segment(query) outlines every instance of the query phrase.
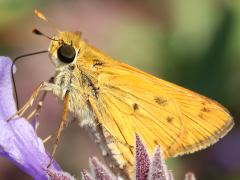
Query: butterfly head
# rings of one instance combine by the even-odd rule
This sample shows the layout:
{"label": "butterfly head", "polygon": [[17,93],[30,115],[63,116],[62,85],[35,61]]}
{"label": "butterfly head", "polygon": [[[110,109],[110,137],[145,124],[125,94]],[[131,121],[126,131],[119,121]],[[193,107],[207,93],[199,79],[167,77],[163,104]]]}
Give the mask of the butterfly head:
{"label": "butterfly head", "polygon": [[81,37],[81,33],[79,32],[59,32],[59,35],[53,37],[50,43],[49,50],[49,54],[51,59],[53,63],[56,67],[68,65],[76,62],[77,58],[77,57],[81,56],[82,53],[84,49],[84,44],[85,44]]}
{"label": "butterfly head", "polygon": [[37,29],[33,29],[33,33],[37,35],[41,35],[51,40],[51,42],[48,50],[49,52],[50,57],[56,67],[68,65],[72,63],[76,62],[76,57],[80,57],[78,56],[83,53],[79,52],[84,48],[84,42],[81,38],[81,34],[80,32],[60,31],[56,27],[52,22],[48,20],[48,19],[43,13],[36,9],[35,8],[34,12],[37,17],[49,23],[53,28],[59,32],[59,34],[58,35],[51,38]]}

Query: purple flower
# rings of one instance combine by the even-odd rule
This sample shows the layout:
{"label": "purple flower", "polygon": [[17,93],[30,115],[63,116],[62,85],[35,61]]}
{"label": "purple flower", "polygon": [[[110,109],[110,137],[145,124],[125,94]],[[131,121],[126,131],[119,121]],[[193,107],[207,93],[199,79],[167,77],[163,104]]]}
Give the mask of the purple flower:
{"label": "purple flower", "polygon": [[13,115],[16,111],[16,107],[12,91],[11,69],[12,61],[7,57],[0,57],[0,154],[9,160],[18,167],[22,170],[30,175],[36,179],[51,179],[48,172],[59,172],[60,168],[55,161],[48,170],[47,168],[50,158],[48,154],[45,150],[42,140],[37,136],[33,127],[26,119],[18,117],[8,122],[6,120]]}
{"label": "purple flower", "polygon": [[48,179],[51,180],[74,180],[76,179],[69,174],[69,173],[61,171],[56,171],[51,169],[47,169],[46,172],[48,176]]}
{"label": "purple flower", "polygon": [[141,141],[140,137],[137,134],[136,137],[136,168],[136,173],[135,175],[137,180],[143,180],[147,179],[148,174],[150,165],[150,160],[148,155],[147,150]]}
{"label": "purple flower", "polygon": [[88,180],[117,180],[117,178],[112,174],[108,168],[106,168],[103,164],[99,162],[97,158],[93,157],[91,157],[89,162],[90,164],[90,168],[93,175],[92,177],[89,173],[88,173],[85,171],[82,172],[82,175],[83,179]]}
{"label": "purple flower", "polygon": [[172,180],[172,177],[170,171],[168,170],[163,157],[161,150],[159,146],[157,147],[155,152],[152,158],[151,157],[151,162],[147,152],[147,148],[146,148],[138,135],[136,135],[136,180]]}
{"label": "purple flower", "polygon": [[[135,164],[135,179],[138,180],[174,180],[173,176],[171,171],[169,171],[166,165],[164,160],[163,155],[159,146],[157,147],[155,152],[152,158],[150,158],[147,152],[147,150],[143,143],[138,135],[136,135]],[[121,177],[117,177],[112,174],[106,167],[97,160],[97,158],[90,158],[90,164],[91,174],[84,170],[82,172],[82,179],[85,180],[113,180],[122,179]],[[193,173],[190,172],[185,175],[185,180],[194,180],[196,179]]]}

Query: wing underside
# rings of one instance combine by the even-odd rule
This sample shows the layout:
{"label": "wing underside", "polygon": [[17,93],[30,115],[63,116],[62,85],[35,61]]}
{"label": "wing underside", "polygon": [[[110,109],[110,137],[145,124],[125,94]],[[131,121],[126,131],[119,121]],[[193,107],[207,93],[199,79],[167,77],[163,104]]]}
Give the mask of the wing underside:
{"label": "wing underside", "polygon": [[233,125],[233,120],[226,109],[216,102],[198,94],[163,80],[157,78],[124,64],[117,63],[111,66],[106,66],[102,68],[98,79],[100,87],[98,101],[91,101],[92,106],[106,132],[112,136],[115,140],[115,144],[121,153],[116,159],[120,156],[125,160],[125,165],[130,167],[133,163],[133,148],[135,145],[135,140],[134,138],[136,133],[140,136],[150,152],[153,152],[157,145],[160,145],[166,158],[179,155],[193,152],[207,147],[215,142],[229,131]]}

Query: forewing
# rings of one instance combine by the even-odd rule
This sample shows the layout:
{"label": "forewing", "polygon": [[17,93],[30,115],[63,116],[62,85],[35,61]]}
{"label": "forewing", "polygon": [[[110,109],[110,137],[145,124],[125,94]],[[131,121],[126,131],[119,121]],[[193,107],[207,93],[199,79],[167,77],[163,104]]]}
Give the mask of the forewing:
{"label": "forewing", "polygon": [[216,102],[191,91],[155,77],[127,65],[113,61],[109,64],[105,63],[98,71],[99,74],[98,79],[99,92],[97,101],[91,100],[93,108],[98,117],[99,121],[106,130],[115,140],[115,144],[118,148],[126,163],[129,167],[133,162],[133,153],[134,139],[136,132],[143,140],[151,153],[158,143],[164,151],[165,158],[181,154],[190,153],[206,147],[212,144],[229,131],[233,125],[232,118],[226,109]]}

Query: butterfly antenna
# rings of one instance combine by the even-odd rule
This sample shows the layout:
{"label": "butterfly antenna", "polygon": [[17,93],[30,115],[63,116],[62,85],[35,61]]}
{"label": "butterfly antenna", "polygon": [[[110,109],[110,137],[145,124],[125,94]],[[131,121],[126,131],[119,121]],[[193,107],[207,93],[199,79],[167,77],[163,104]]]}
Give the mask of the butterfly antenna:
{"label": "butterfly antenna", "polygon": [[56,26],[51,20],[50,22],[48,18],[47,20],[47,17],[40,11],[36,9],[35,8],[34,13],[34,14],[39,18],[46,22],[48,22],[53,29],[57,31],[59,31],[59,30]]}
{"label": "butterfly antenna", "polygon": [[14,66],[16,63],[16,61],[24,57],[26,57],[39,54],[45,53],[49,52],[46,50],[42,50],[44,51],[39,51],[31,53],[26,54],[19,56],[14,59],[12,64],[11,67],[11,73],[13,85],[15,94],[16,102],[17,110],[19,110],[19,104],[17,90],[15,81],[14,76]]}
{"label": "butterfly antenna", "polygon": [[[46,53],[49,51],[47,50],[42,50],[44,51],[39,51],[31,53],[26,54],[19,56],[14,59],[12,64],[11,67],[11,73],[13,85],[15,94],[17,110],[19,110],[19,104],[17,90],[15,81],[14,76],[14,66],[16,63],[16,61],[24,57],[26,57],[39,54]],[[47,19],[45,15],[41,12],[39,10],[35,9],[34,12],[35,15],[41,19],[49,23],[54,29],[58,31],[58,30],[54,24]],[[32,31],[34,34],[43,36],[47,38],[48,39],[55,41],[62,41],[60,40],[59,40],[52,38],[38,30],[39,29],[33,29]]]}
{"label": "butterfly antenna", "polygon": [[32,32],[36,35],[44,36],[45,37],[50,40],[54,41],[58,41],[63,42],[63,40],[60,40],[52,38],[47,35],[43,33],[39,30],[35,28],[35,29],[32,30]]}

